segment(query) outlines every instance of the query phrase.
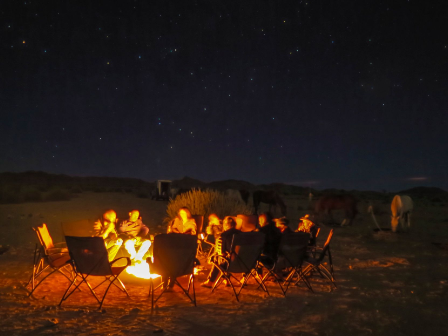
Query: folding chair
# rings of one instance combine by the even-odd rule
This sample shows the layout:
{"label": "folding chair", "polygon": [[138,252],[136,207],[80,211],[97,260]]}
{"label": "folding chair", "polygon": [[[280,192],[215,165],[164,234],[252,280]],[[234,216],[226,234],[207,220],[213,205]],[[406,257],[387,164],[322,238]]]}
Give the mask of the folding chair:
{"label": "folding chair", "polygon": [[[308,255],[305,260],[309,264],[303,269],[302,273],[305,275],[311,274],[312,271],[316,270],[320,274],[322,278],[327,279],[337,289],[334,276],[334,272],[331,253],[330,248],[330,243],[333,235],[334,229],[331,230],[323,247],[320,251],[316,252],[320,254],[317,258]],[[322,263],[326,255],[328,256],[329,264],[330,270]]]}
{"label": "folding chair", "polygon": [[[130,257],[121,257],[109,262],[108,255],[103,238],[99,237],[81,237],[65,236],[73,268],[75,273],[75,277],[61,299],[59,306],[84,282],[100,305],[98,309],[101,309],[105,298],[112,284],[123,292],[129,297],[129,295],[124,285],[118,277],[131,263]],[[102,276],[106,279],[93,288],[88,281],[89,276]],[[101,300],[97,296],[95,289],[102,285],[105,281],[110,281]],[[125,266],[114,266],[115,262],[125,258],[127,262]],[[74,284],[79,276],[83,280],[78,284]],[[114,282],[117,280],[121,286],[121,288]],[[75,285],[72,291],[69,290]]]}
{"label": "folding chair", "polygon": [[[33,259],[33,269],[31,277],[25,286],[26,289],[31,283],[31,291],[28,296],[31,296],[38,286],[53,273],[58,272],[68,279],[71,283],[73,276],[70,261],[70,257],[67,249],[65,243],[58,243],[54,244],[51,236],[45,223],[42,226],[34,227],[33,228],[37,235],[40,245],[36,243]],[[49,268],[51,272],[44,276],[36,285],[36,282],[40,275]]]}
{"label": "folding chair", "polygon": [[91,237],[95,236],[95,232],[93,229],[94,227],[93,222],[86,219],[82,220],[81,220],[70,222],[63,222],[61,223],[62,231],[64,236],[87,237]]}
{"label": "folding chair", "polygon": [[[250,277],[253,277],[262,288],[265,291],[269,294],[268,290],[263,283],[256,270],[257,261],[262,251],[265,240],[265,234],[258,232],[247,232],[233,235],[230,256],[218,256],[213,262],[214,266],[218,268],[220,274],[213,287],[212,292],[225,280],[230,284],[236,297],[237,301],[239,301],[239,296]],[[231,279],[232,278],[243,284],[242,285],[237,293]],[[234,276],[233,273],[243,273],[243,277],[239,279]]]}
{"label": "folding chair", "polygon": [[289,267],[290,271],[283,283],[282,289],[286,285],[284,292],[285,295],[291,283],[295,277],[297,277],[296,284],[302,280],[309,290],[313,292],[312,288],[302,271],[302,266],[303,262],[306,257],[307,250],[310,237],[308,233],[298,232],[284,235],[282,237],[279,250],[279,257],[274,267],[278,271]]}
{"label": "folding chair", "polygon": [[317,243],[317,238],[319,234],[321,229],[320,227],[316,227],[315,231],[312,231],[311,233],[311,237],[308,248],[308,252],[314,256],[312,257],[315,257],[316,253],[317,248],[318,250]]}
{"label": "folding chair", "polygon": [[[162,275],[162,281],[158,286],[154,287],[154,280],[150,278],[150,287],[149,294],[151,297],[151,308],[168,289],[168,281],[174,281],[172,282],[180,288],[196,307],[196,300],[194,284],[194,268],[197,264],[196,254],[197,250],[197,237],[190,235],[171,233],[169,234],[161,234],[154,237],[153,258],[147,258],[147,262],[150,266],[151,273]],[[177,278],[185,275],[189,275],[188,286],[185,290],[177,279]],[[158,297],[154,300],[155,291],[162,287],[162,291]],[[192,288],[192,296],[190,293],[190,288]]]}

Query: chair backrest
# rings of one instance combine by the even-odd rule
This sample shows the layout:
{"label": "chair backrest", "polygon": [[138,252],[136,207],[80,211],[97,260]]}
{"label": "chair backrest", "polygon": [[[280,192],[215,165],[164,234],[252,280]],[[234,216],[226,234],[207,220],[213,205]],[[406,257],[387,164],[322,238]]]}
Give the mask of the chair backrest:
{"label": "chair backrest", "polygon": [[192,215],[192,218],[195,220],[197,228],[197,234],[200,235],[198,234],[202,233],[204,220],[204,216],[202,215]]}
{"label": "chair backrest", "polygon": [[45,250],[49,249],[54,248],[54,244],[51,236],[45,223],[43,223],[42,226],[39,226],[35,228],[33,228],[36,232],[39,240],[42,246]]}
{"label": "chair backrest", "polygon": [[309,245],[312,246],[316,246],[317,238],[320,232],[320,227],[314,226],[313,226],[310,231],[311,237]]}
{"label": "chair backrest", "polygon": [[321,262],[324,258],[327,253],[330,246],[330,243],[333,235],[334,229],[330,229],[332,230],[330,231],[326,241],[323,247],[321,254],[319,256],[318,261]]}
{"label": "chair backrest", "polygon": [[109,262],[108,255],[103,238],[99,237],[82,237],[66,236],[65,238],[71,259],[74,263],[75,268],[78,273],[87,274],[97,276],[113,275]]}
{"label": "chair backrest", "polygon": [[62,229],[64,236],[87,237],[91,237],[95,236],[95,233],[93,229],[94,227],[92,222],[86,219],[85,220],[81,220],[72,222],[65,222],[61,223]]}
{"label": "chair backrest", "polygon": [[257,260],[261,253],[264,245],[265,239],[265,234],[258,232],[246,232],[242,233],[233,235],[232,243],[231,247],[230,264],[229,262],[228,272],[235,273],[247,273],[255,267]]}
{"label": "chair backrest", "polygon": [[159,274],[163,276],[178,277],[183,275],[192,274],[194,270],[194,262],[197,250],[197,236],[173,233],[168,234],[162,234],[155,236],[153,248],[153,263],[151,266],[151,273]]}
{"label": "chair backrest", "polygon": [[303,232],[295,232],[291,233],[282,235],[279,250],[279,255],[285,256],[284,257],[286,264],[284,267],[296,267],[301,265],[305,257],[310,238],[310,234]]}
{"label": "chair backrest", "polygon": [[258,215],[246,215],[241,214],[237,215],[237,229],[242,231],[243,232],[251,232],[255,230],[256,230],[259,225],[258,220]]}

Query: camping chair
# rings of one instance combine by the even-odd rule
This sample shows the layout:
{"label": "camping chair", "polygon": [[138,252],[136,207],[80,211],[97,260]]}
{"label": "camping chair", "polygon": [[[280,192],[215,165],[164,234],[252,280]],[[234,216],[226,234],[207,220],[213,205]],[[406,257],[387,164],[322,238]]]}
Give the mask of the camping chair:
{"label": "camping chair", "polygon": [[[263,278],[263,283],[271,275],[278,283],[284,295],[285,295],[290,285],[294,278],[297,278],[296,284],[301,280],[305,283],[309,290],[313,291],[307,279],[303,276],[302,269],[302,264],[306,256],[310,236],[308,233],[298,232],[293,233],[283,234],[281,240],[278,253],[278,259],[271,268],[265,267],[268,271]],[[289,269],[289,273],[284,281],[278,272],[284,269]]]}
{"label": "camping chair", "polygon": [[82,220],[81,220],[70,222],[62,222],[61,225],[64,236],[87,237],[91,237],[95,236],[95,233],[93,229],[94,227],[93,222],[86,219]]}
{"label": "camping chair", "polygon": [[[153,258],[147,258],[147,262],[150,266],[151,273],[162,275],[162,281],[158,286],[154,287],[154,281],[152,277],[150,280],[150,289],[149,294],[151,297],[151,307],[153,308],[155,304],[159,299],[168,289],[168,282],[171,281],[182,289],[185,294],[196,307],[196,300],[194,284],[194,268],[197,264],[196,254],[197,248],[197,237],[190,235],[172,233],[168,234],[161,234],[154,237]],[[189,275],[188,286],[185,290],[177,279],[177,278],[185,275]],[[155,291],[162,287],[162,291],[158,297],[154,299]],[[192,296],[190,293],[190,288],[192,288]]]}
{"label": "camping chair", "polygon": [[[28,296],[31,296],[38,286],[48,277],[55,272],[59,272],[71,282],[72,280],[72,272],[70,262],[70,258],[65,243],[58,243],[54,244],[51,236],[45,223],[41,226],[33,227],[33,229],[36,233],[39,240],[40,246],[37,243],[34,251],[33,262],[33,269],[31,277],[25,287],[26,289],[31,283],[31,291]],[[37,279],[47,269],[52,270],[38,282],[36,283]]]}
{"label": "camping chair", "polygon": [[[81,237],[65,236],[73,268],[75,273],[75,277],[61,299],[59,306],[83,283],[87,285],[93,295],[100,305],[98,309],[101,309],[105,298],[112,284],[114,285],[129,297],[129,295],[124,285],[118,277],[124,269],[132,263],[128,257],[121,257],[109,262],[108,255],[103,238],[99,237]],[[88,281],[89,276],[104,276],[105,280],[93,288]],[[94,290],[108,280],[109,284],[101,300],[98,297]],[[125,266],[114,266],[115,262],[125,258],[127,262]],[[74,285],[79,276],[82,280],[79,284]],[[121,288],[114,282],[117,280],[121,286]],[[75,288],[71,291],[69,290],[75,285]]]}
{"label": "camping chair", "polygon": [[202,215],[192,215],[192,218],[195,220],[197,228],[197,232],[196,232],[198,240],[197,241],[197,257],[202,256],[204,255],[204,251],[202,245],[202,241],[205,240],[206,236],[202,233],[204,220],[204,216]]}
{"label": "camping chair", "polygon": [[[214,267],[217,267],[220,272],[220,274],[213,287],[212,293],[225,279],[232,288],[238,302],[239,300],[239,296],[243,288],[246,284],[250,277],[253,277],[262,288],[265,291],[270,294],[256,271],[257,261],[262,251],[265,240],[265,234],[258,232],[247,232],[234,235],[232,241],[230,256],[224,256],[219,255],[213,262]],[[238,292],[236,290],[230,278],[233,278],[242,284]],[[243,277],[239,279],[234,276],[234,273],[243,273]]]}
{"label": "camping chair", "polygon": [[[306,275],[311,274],[312,271],[316,270],[320,274],[322,278],[326,279],[331,282],[331,284],[337,289],[334,276],[334,272],[331,253],[330,250],[330,244],[333,234],[333,228],[329,234],[325,243],[321,251],[318,251],[319,255],[317,258],[308,255],[304,260],[309,263],[303,270],[302,274]],[[329,264],[330,269],[324,266],[323,261],[326,255],[328,256]]]}
{"label": "camping chair", "polygon": [[317,249],[318,249],[317,244],[317,238],[320,232],[321,228],[319,227],[317,227],[315,233],[311,232],[311,237],[308,248],[308,253],[312,254],[313,256],[314,257],[315,257]]}

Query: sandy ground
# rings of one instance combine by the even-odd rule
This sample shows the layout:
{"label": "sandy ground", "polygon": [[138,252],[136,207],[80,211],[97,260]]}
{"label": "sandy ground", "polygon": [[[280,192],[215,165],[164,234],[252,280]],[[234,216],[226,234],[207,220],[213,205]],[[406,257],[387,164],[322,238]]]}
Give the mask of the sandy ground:
{"label": "sandy ground", "polygon": [[[360,214],[352,227],[337,228],[331,245],[336,271],[337,289],[332,292],[325,281],[318,278],[311,279],[315,294],[302,287],[291,288],[284,298],[274,283],[268,285],[271,293],[269,297],[252,284],[244,291],[238,304],[229,288],[221,287],[213,294],[207,289],[199,286],[209,272],[205,268],[196,278],[197,307],[193,306],[180,291],[165,294],[152,312],[148,298],[149,280],[137,280],[128,275],[121,277],[129,290],[131,300],[114,288],[108,295],[102,311],[98,311],[96,302],[85,290],[74,294],[59,308],[58,303],[68,283],[62,276],[54,275],[37,290],[31,299],[23,287],[31,273],[32,252],[36,239],[30,227],[46,221],[55,241],[63,240],[60,223],[88,218],[95,219],[107,208],[114,208],[122,219],[133,208],[140,209],[144,220],[153,233],[165,231],[162,225],[166,203],[136,198],[131,195],[86,193],[68,202],[41,203],[13,205],[0,205],[0,244],[12,246],[10,251],[0,256],[0,335],[146,335],[156,333],[171,335],[417,335],[444,334],[448,327],[448,312],[446,305],[448,295],[448,268],[446,263],[448,254],[448,208],[427,203],[417,204],[412,219],[414,225],[410,234],[373,233],[373,222],[365,210],[366,203],[360,203]],[[305,198],[289,197],[287,201],[289,215],[294,224],[305,212],[308,205]],[[374,200],[378,220],[385,228],[389,220],[388,204]],[[324,226],[319,243],[323,242],[330,228]],[[340,220],[341,214],[336,213],[336,220]]]}

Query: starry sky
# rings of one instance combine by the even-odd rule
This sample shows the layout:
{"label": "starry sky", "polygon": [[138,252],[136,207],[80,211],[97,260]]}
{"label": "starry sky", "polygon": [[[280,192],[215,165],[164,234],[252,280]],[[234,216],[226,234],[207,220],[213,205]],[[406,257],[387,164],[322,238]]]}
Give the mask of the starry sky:
{"label": "starry sky", "polygon": [[326,188],[396,190],[423,185],[448,189],[448,31],[444,1],[395,0],[333,1],[262,1],[195,1],[114,1],[35,1],[1,0],[0,5],[0,171],[16,172],[34,170],[81,176],[135,177],[150,181],[188,176],[205,181],[236,179],[257,183],[282,182],[321,189]]}

